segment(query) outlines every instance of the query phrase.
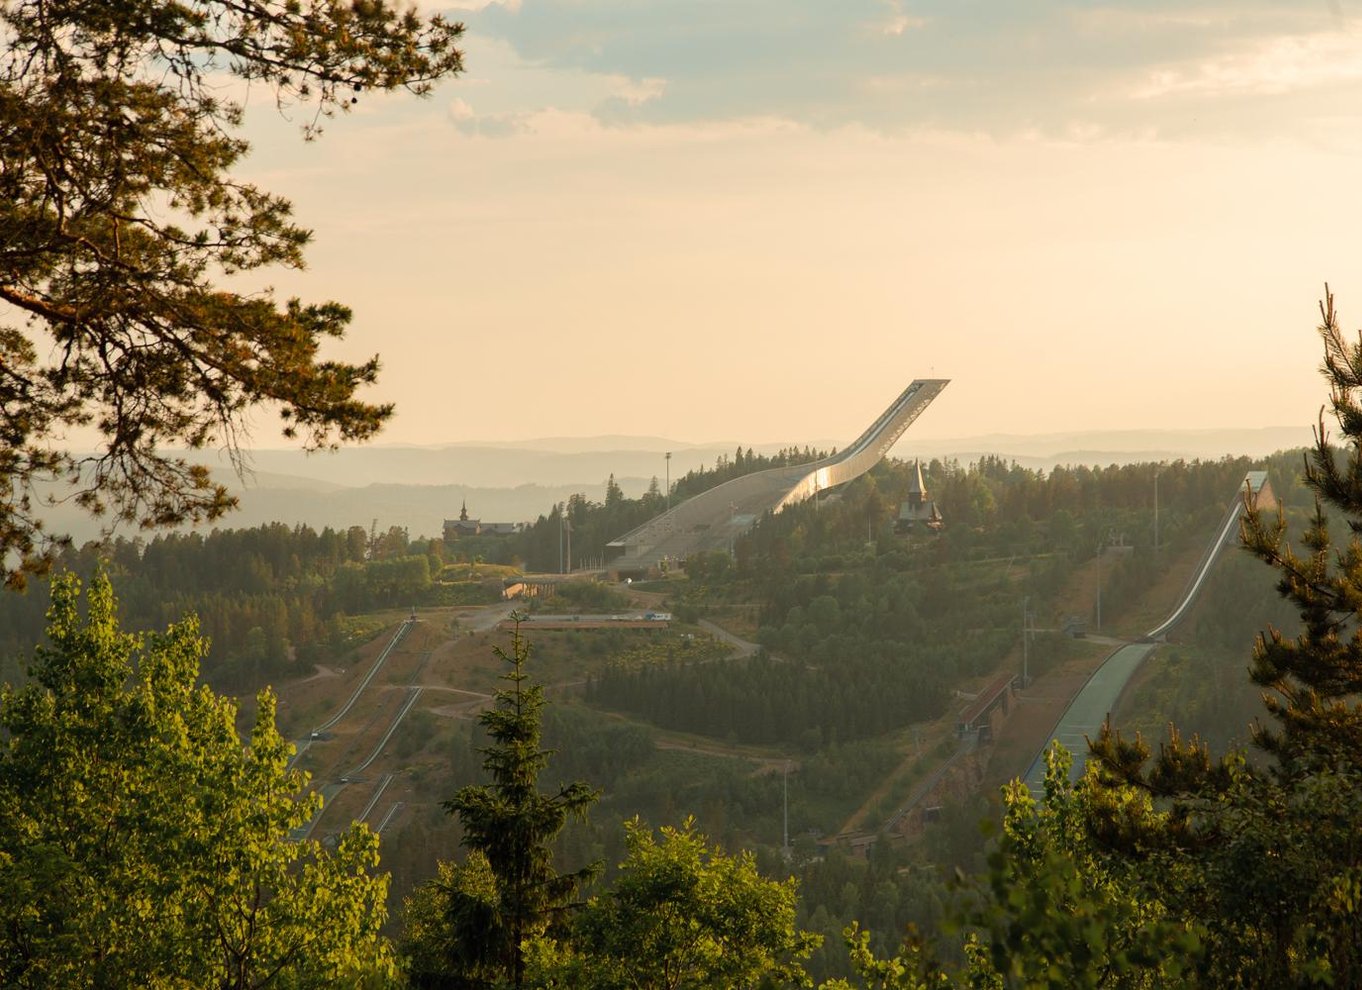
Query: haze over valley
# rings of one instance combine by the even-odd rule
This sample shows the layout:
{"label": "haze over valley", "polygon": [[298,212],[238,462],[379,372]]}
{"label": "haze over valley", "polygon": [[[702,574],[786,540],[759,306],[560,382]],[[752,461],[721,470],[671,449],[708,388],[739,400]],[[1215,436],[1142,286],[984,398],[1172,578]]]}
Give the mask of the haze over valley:
{"label": "haze over valley", "polygon": [[[695,444],[659,438],[619,436],[581,438],[555,437],[514,442],[467,442],[425,446],[378,443],[310,455],[294,449],[251,449],[244,482],[222,458],[191,452],[190,459],[205,464],[240,498],[240,507],[222,522],[229,527],[247,527],[275,521],[342,528],[372,521],[404,527],[414,536],[437,534],[445,518],[453,518],[465,503],[474,514],[486,520],[530,522],[576,493],[600,501],[610,476],[630,498],[643,494],[655,476],[662,484],[668,471],[664,453],[670,451],[673,480],[729,456],[739,447],[768,455],[789,447],[831,450],[850,441],[851,437],[764,443],[729,441]],[[1027,468],[1047,470],[1057,465],[1104,465],[1246,456],[1259,457],[1310,442],[1309,427],[1267,427],[1235,429],[1084,431],[1026,436],[1001,433],[926,441],[909,435],[897,444],[891,456],[974,462],[985,456],[999,456]],[[102,524],[66,504],[42,512],[55,529],[81,541],[99,538]],[[125,526],[115,531],[130,536],[136,533]]]}

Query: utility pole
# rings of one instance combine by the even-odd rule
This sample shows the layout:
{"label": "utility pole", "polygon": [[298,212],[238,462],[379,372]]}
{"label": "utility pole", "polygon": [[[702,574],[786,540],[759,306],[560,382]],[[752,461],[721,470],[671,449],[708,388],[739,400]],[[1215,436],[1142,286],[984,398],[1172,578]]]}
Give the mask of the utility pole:
{"label": "utility pole", "polygon": [[1024,596],[1022,611],[1022,634],[1023,656],[1022,687],[1024,688],[1029,684],[1028,663],[1028,638],[1029,596]]}
{"label": "utility pole", "polygon": [[787,863],[791,860],[791,854],[789,835],[788,804],[788,783],[789,765],[788,760],[784,766],[783,785],[783,854]]}
{"label": "utility pole", "polygon": [[564,533],[564,507],[560,502],[559,511],[560,518],[559,563],[559,574],[564,573],[563,541]]}
{"label": "utility pole", "polygon": [[1101,633],[1102,623],[1101,605],[1102,601],[1102,554],[1104,538],[1099,543],[1097,550],[1097,589],[1096,612],[1096,621],[1097,631]]}
{"label": "utility pole", "polygon": [[670,462],[672,455],[670,451],[665,452],[666,472],[666,510],[670,511]]}

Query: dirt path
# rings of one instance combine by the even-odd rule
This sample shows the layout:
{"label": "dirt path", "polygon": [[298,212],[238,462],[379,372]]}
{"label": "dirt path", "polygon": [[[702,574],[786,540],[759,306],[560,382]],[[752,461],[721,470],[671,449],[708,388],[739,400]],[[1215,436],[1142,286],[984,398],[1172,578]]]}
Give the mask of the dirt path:
{"label": "dirt path", "polygon": [[778,772],[787,767],[793,771],[799,768],[799,761],[787,758],[759,755],[733,747],[725,747],[708,742],[698,743],[674,739],[663,738],[655,737],[656,749],[686,752],[719,758],[736,759],[755,764],[759,767],[758,774],[773,772]]}
{"label": "dirt path", "polygon": [[698,625],[713,637],[734,647],[737,652],[731,659],[747,657],[753,655],[760,649],[759,645],[741,638],[709,620],[701,619]]}

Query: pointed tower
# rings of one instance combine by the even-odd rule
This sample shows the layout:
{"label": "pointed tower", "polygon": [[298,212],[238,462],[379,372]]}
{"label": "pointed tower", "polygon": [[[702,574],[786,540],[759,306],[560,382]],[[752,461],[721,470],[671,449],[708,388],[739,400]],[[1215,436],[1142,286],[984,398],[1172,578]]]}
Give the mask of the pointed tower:
{"label": "pointed tower", "polygon": [[943,527],[944,521],[934,502],[930,498],[922,474],[920,462],[915,460],[906,491],[906,499],[901,505],[895,528],[896,532],[906,533],[918,528],[923,528],[935,532]]}

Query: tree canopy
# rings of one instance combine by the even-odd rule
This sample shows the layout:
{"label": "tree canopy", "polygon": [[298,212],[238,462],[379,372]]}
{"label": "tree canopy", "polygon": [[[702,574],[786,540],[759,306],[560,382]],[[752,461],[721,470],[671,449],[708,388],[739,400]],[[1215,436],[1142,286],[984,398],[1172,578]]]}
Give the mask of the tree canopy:
{"label": "tree canopy", "polygon": [[539,778],[553,754],[540,746],[544,691],[524,669],[531,652],[516,623],[509,653],[498,646],[494,652],[510,666],[502,676],[507,686],[497,691],[494,705],[478,716],[491,741],[482,751],[490,783],[461,787],[443,807],[458,818],[464,830],[462,843],[470,852],[464,865],[441,865],[437,880],[421,889],[408,907],[408,949],[413,981],[417,986],[491,986],[500,982],[518,988],[526,984],[522,944],[559,924],[584,884],[599,872],[598,864],[561,874],[554,863],[551,844],[571,817],[583,818],[600,794],[581,780],[563,784],[551,792],[539,791]]}
{"label": "tree canopy", "polygon": [[[322,358],[321,343],[343,334],[352,313],[338,302],[278,301],[267,288],[239,289],[242,273],[279,265],[300,269],[310,233],[293,220],[289,201],[231,175],[249,148],[239,136],[244,80],[309,113],[308,134],[316,135],[321,118],[347,108],[369,90],[427,91],[434,81],[460,71],[459,24],[420,16],[385,0],[0,0],[0,562],[11,585],[46,566],[50,541],[41,528],[39,483],[64,478],[84,509],[152,526],[217,517],[234,501],[205,469],[165,452],[167,448],[221,445],[237,456],[246,411],[261,404],[278,407],[288,435],[313,448],[370,437],[392,410],[356,397],[377,376],[377,358],[353,365]],[[100,439],[97,453],[78,457],[59,445],[75,426],[95,430]]]}
{"label": "tree canopy", "polygon": [[821,939],[796,928],[796,881],[763,879],[749,851],[732,857],[708,843],[689,818],[679,827],[662,827],[660,843],[638,818],[625,823],[628,853],[612,891],[592,900],[572,921],[570,936],[560,942],[543,937],[530,945],[531,985],[592,990],[738,990],[768,986],[805,987],[810,981],[801,964]]}
{"label": "tree canopy", "polygon": [[64,575],[54,583],[48,635],[51,645],[37,651],[28,686],[0,694],[0,984],[9,987],[143,986],[161,988],[357,987],[393,977],[393,955],[379,931],[385,917],[386,875],[375,875],[378,839],[363,825],[354,825],[330,852],[313,840],[292,841],[289,833],[316,814],[320,799],[302,795],[306,775],[286,768],[292,749],[275,729],[273,695],[262,692],[249,744],[243,746],[235,727],[236,705],[195,683],[205,645],[192,618],[150,637],[124,633],[116,618],[117,603],[103,575],[92,582],[82,618],[78,579]]}

